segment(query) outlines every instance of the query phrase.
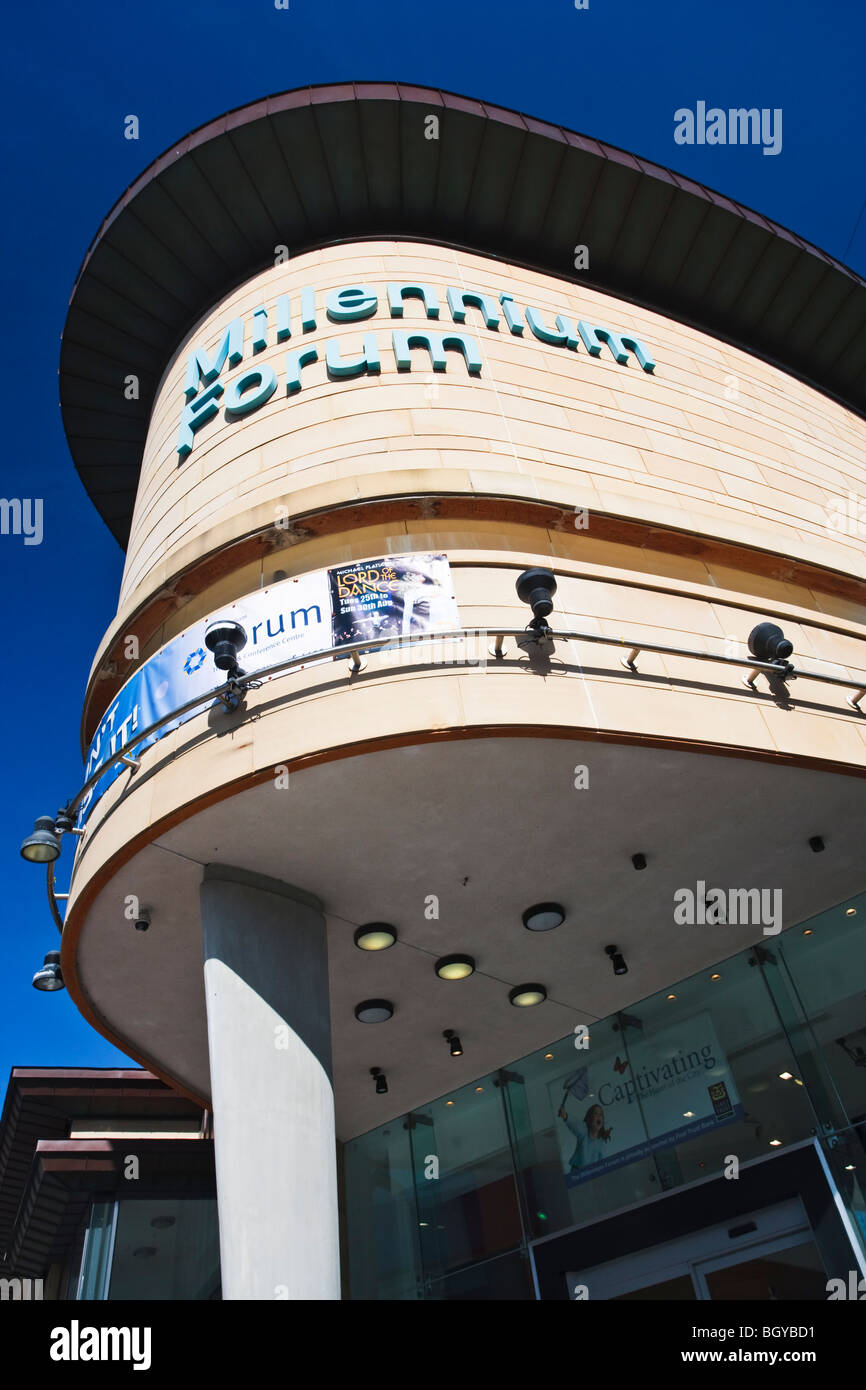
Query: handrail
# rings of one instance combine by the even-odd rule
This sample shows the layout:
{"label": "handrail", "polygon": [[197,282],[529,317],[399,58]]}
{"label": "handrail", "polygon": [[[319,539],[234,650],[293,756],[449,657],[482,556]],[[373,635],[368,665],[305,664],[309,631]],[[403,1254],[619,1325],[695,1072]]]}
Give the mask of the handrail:
{"label": "handrail", "polygon": [[[858,692],[846,702],[857,712],[862,714],[860,703],[866,695],[866,676],[857,680],[797,669],[787,663],[762,662],[692,649],[572,630],[562,632],[545,629],[501,628],[473,628],[411,634],[397,639],[392,635],[327,649],[278,662],[253,673],[231,679],[183,704],[137,733],[99,766],[64,809],[71,817],[87,794],[115,763],[123,762],[135,770],[139,764],[131,755],[133,749],[161,729],[194,709],[228,695],[238,695],[252,682],[256,682],[332,657],[335,661],[343,654],[353,659],[350,678],[361,669],[360,655],[379,650],[405,647],[414,643],[463,639],[474,636],[495,639],[490,651],[497,660],[503,659],[503,645],[506,638],[520,639],[533,645],[544,639],[624,647],[630,650],[620,661],[627,670],[639,674],[636,663],[638,656],[644,652],[681,657],[749,669],[743,683],[752,690],[758,674],[774,675],[783,679],[805,679],[852,689]],[[61,932],[63,927],[53,889],[53,862],[47,865],[49,905],[56,924]]]}
{"label": "handrail", "polygon": [[[137,733],[101,764],[65,808],[72,816],[88,791],[98,783],[111,766],[130,758],[132,750],[152,734],[199,706],[236,692],[252,680],[257,681],[332,657],[335,661],[342,653],[351,656],[396,647],[402,649],[413,643],[451,640],[477,635],[496,638],[497,660],[501,656],[503,639],[510,637],[538,641],[538,633],[530,628],[464,628],[443,632],[410,634],[395,640],[393,635],[326,649],[281,661],[238,679],[231,679],[183,704]],[[751,674],[747,683],[752,687],[754,677],[761,673],[780,676],[784,679],[807,679],[857,690],[857,695],[847,703],[860,712],[860,702],[866,695],[866,676],[859,680],[796,669],[786,663],[759,662],[752,658],[745,659],[697,650],[586,632],[550,630],[542,634],[554,641],[577,641],[630,648],[629,657],[622,660],[627,669],[636,671],[635,658],[642,652],[670,655],[749,669]],[[359,663],[353,662],[353,674],[360,669]]]}

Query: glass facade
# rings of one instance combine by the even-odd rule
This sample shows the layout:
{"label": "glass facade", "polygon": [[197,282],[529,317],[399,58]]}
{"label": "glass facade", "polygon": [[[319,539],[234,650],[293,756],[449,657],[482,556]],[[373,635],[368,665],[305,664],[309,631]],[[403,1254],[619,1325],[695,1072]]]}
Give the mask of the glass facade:
{"label": "glass facade", "polygon": [[220,1298],[219,1236],[216,1198],[211,1197],[100,1199],[93,1203],[85,1236],[76,1298],[83,1300],[208,1300]]}
{"label": "glass facade", "polygon": [[[825,1166],[843,1199],[852,1238],[866,1243],[866,894],[792,928],[590,1026],[587,1037],[576,1032],[346,1144],[344,1208],[351,1299],[533,1299],[529,1243],[645,1201],[815,1136],[820,1140]],[[809,1286],[807,1250],[784,1259],[803,1264],[802,1287]],[[728,1277],[719,1271],[712,1284],[723,1290]],[[795,1287],[799,1275],[786,1274],[786,1287]]]}

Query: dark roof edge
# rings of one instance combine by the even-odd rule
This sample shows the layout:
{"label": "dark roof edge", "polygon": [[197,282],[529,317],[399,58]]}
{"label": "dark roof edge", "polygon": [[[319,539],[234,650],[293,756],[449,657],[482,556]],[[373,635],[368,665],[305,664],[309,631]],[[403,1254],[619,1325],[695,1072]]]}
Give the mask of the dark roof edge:
{"label": "dark roof edge", "polygon": [[[307,104],[312,105],[326,100],[365,99],[406,101],[438,99],[444,107],[496,119],[502,116],[519,119],[527,133],[540,134],[567,144],[584,141],[606,157],[630,163],[637,160],[643,171],[666,181],[672,180],[684,191],[698,193],[712,204],[729,206],[747,220],[795,244],[866,287],[866,280],[849,266],[792,230],[713,188],[643,156],[590,135],[576,132],[567,127],[531,117],[517,110],[441,88],[420,86],[390,79],[372,79],[356,82],[312,84],[286,92],[277,92],[238,106],[194,128],[162,151],[122,193],[108,211],[88,247],[75,278],[70,298],[71,302],[92,253],[105,231],[124,207],[176,157],[234,126],[247,123],[237,117],[248,114],[249,119]],[[308,94],[306,103],[298,98]]]}

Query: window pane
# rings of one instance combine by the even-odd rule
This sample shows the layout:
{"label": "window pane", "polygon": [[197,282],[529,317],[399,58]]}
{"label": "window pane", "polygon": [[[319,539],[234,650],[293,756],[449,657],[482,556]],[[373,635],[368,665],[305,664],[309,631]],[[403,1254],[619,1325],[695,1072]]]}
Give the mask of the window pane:
{"label": "window pane", "polygon": [[119,1204],[109,1295],[110,1300],[138,1299],[149,1300],[207,1300],[219,1297],[219,1238],[216,1200],[211,1198],[121,1200]]}

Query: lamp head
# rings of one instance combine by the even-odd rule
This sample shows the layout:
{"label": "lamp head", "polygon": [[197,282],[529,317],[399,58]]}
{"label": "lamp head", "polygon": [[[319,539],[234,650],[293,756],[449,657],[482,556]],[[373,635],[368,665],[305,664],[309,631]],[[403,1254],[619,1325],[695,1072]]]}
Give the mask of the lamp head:
{"label": "lamp head", "polygon": [[214,655],[214,661],[217,669],[224,671],[231,677],[241,674],[237,662],[237,656],[246,644],[247,636],[243,627],[237,622],[227,619],[217,619],[208,626],[205,632],[205,645]]}
{"label": "lamp head", "polygon": [[61,850],[60,839],[53,819],[47,815],[36,819],[33,832],[21,843],[20,852],[23,858],[33,863],[47,863],[55,861],[59,857]]}
{"label": "lamp head", "polygon": [[780,627],[772,622],[767,621],[756,626],[749,635],[748,644],[749,651],[758,661],[779,663],[786,662],[793,652],[793,645],[784,635]]}
{"label": "lamp head", "polygon": [[531,606],[535,621],[543,624],[553,609],[553,597],[557,589],[557,581],[552,571],[542,568],[532,568],[523,572],[516,581],[516,589],[519,599]]}
{"label": "lamp head", "polygon": [[34,974],[32,982],[34,988],[46,992],[52,992],[61,990],[65,988],[60,966],[60,953],[56,951],[50,951],[45,954],[43,966]]}
{"label": "lamp head", "polygon": [[611,944],[605,947],[605,952],[611,960],[613,971],[615,975],[623,975],[628,973],[628,968],[623,955],[616,946]]}

